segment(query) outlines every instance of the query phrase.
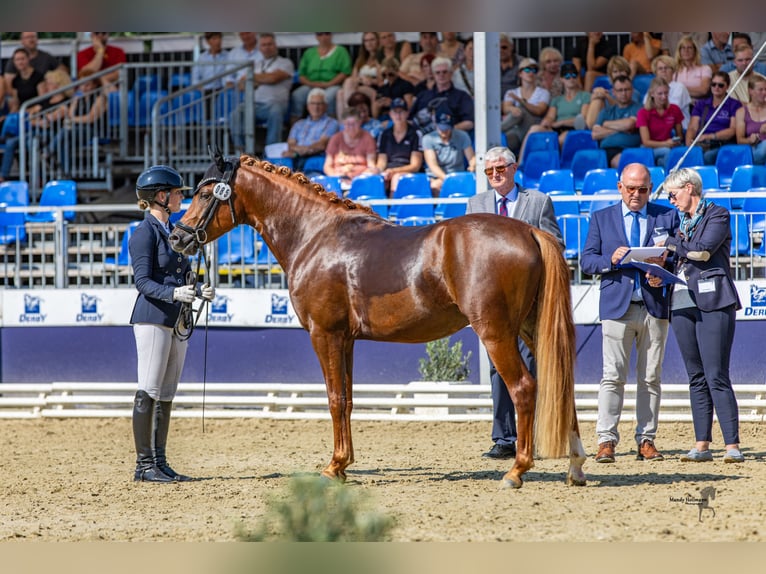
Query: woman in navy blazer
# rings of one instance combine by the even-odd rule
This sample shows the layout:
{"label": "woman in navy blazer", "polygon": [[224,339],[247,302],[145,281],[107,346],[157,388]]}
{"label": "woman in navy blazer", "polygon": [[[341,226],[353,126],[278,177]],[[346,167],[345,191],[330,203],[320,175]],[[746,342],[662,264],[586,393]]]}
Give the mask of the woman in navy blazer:
{"label": "woman in navy blazer", "polygon": [[138,364],[138,390],[135,396],[133,412],[133,432],[137,456],[134,481],[165,482],[189,480],[189,477],[177,473],[167,464],[166,447],[172,404],[183,367],[187,346],[186,338],[180,337],[175,328],[183,305],[192,303],[196,296],[209,301],[214,298],[214,289],[208,285],[187,285],[187,273],[190,269],[189,258],[171,249],[168,239],[172,226],[169,221],[170,214],[180,212],[183,191],[189,189],[177,171],[167,166],[153,166],[138,177],[136,190],[139,208],[148,212],[131,237],[129,243],[136,288],[139,293],[131,316],[137,348]]}
{"label": "woman in navy blazer", "polygon": [[[742,307],[731,275],[730,260],[730,214],[727,210],[702,197],[702,180],[694,169],[684,168],[671,173],[665,181],[665,187],[672,203],[681,213],[681,224],[677,235],[666,240],[666,248],[676,254],[676,274],[686,281],[686,285],[674,284],[671,301],[671,322],[689,377],[691,403],[696,443],[690,452],[681,457],[682,461],[704,462],[714,459],[709,447],[712,438],[713,409],[717,414],[726,448],[724,462],[745,462],[739,447],[738,406],[729,375],[729,364],[735,329],[736,310]],[[651,278],[651,282],[658,285],[659,279]]]}

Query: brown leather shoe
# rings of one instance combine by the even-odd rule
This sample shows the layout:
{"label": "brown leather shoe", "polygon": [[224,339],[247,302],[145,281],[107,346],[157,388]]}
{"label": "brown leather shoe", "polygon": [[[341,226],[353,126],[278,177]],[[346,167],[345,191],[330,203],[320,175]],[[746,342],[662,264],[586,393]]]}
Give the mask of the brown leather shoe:
{"label": "brown leather shoe", "polygon": [[652,460],[659,461],[664,460],[664,456],[657,450],[652,440],[644,439],[639,447],[638,451],[637,460]]}
{"label": "brown leather shoe", "polygon": [[599,444],[599,449],[597,454],[594,460],[599,463],[615,463],[615,446],[616,446],[614,441],[606,441]]}

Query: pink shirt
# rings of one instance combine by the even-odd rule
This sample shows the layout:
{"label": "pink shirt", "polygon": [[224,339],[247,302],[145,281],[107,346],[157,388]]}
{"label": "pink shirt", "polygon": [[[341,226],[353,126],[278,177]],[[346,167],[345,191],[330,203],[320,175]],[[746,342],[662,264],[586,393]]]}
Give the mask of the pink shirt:
{"label": "pink shirt", "polygon": [[[333,169],[344,172],[337,175],[344,175],[352,179],[361,174],[368,169],[367,156],[376,154],[376,143],[374,138],[366,131],[362,130],[360,138],[357,144],[353,147],[348,146],[345,141],[343,136],[343,132],[338,132],[331,137],[326,148],[326,154],[333,157]],[[345,166],[350,166],[348,171],[341,169]]]}
{"label": "pink shirt", "polygon": [[683,114],[680,108],[674,104],[669,104],[668,108],[664,111],[663,115],[659,115],[656,108],[650,109],[641,108],[637,113],[636,128],[647,127],[649,131],[650,138],[655,141],[664,141],[671,138],[674,134],[674,129],[677,124],[682,124],[683,120]]}
{"label": "pink shirt", "polygon": [[680,68],[676,73],[674,79],[682,83],[690,90],[701,86],[703,78],[712,78],[712,69],[706,65],[701,65],[693,68]]}

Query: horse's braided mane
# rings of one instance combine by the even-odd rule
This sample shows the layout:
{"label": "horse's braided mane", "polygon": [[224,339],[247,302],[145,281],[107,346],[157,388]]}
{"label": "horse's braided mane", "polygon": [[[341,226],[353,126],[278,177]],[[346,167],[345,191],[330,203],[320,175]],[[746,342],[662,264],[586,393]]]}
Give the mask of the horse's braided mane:
{"label": "horse's braided mane", "polygon": [[241,164],[259,169],[267,172],[276,174],[301,185],[314,192],[320,197],[331,203],[344,207],[349,210],[359,210],[368,214],[380,217],[372,208],[355,202],[349,199],[340,197],[334,192],[327,191],[321,184],[313,182],[304,174],[300,172],[293,172],[288,166],[278,166],[266,160],[259,160],[253,157],[247,156],[241,161]]}

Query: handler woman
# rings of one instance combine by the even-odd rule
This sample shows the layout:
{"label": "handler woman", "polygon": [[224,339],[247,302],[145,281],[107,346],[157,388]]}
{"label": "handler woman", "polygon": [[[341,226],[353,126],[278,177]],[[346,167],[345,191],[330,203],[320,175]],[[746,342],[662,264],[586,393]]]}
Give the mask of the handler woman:
{"label": "handler woman", "polygon": [[[726,449],[723,461],[729,463],[745,462],[739,447],[738,405],[729,376],[729,364],[734,335],[736,311],[741,306],[730,270],[730,215],[728,210],[702,198],[702,181],[696,170],[685,168],[670,173],[664,183],[672,204],[681,212],[681,222],[678,234],[665,240],[667,249],[676,253],[676,274],[686,281],[688,285],[674,284],[671,301],[671,324],[681,352],[689,378],[691,405],[696,443],[689,453],[681,456],[682,461],[704,462],[714,460],[709,447],[712,438],[713,408],[717,414]],[[655,287],[661,285],[661,280],[652,276],[648,282]]]}
{"label": "handler woman", "polygon": [[131,237],[129,247],[138,294],[130,321],[133,326],[138,358],[138,390],[135,396],[132,422],[137,457],[134,481],[167,482],[190,480],[187,476],[178,474],[168,465],[165,453],[173,401],[183,367],[188,341],[179,336],[175,328],[183,304],[193,303],[195,296],[211,301],[214,297],[214,288],[208,285],[186,285],[186,279],[190,266],[189,258],[170,249],[168,237],[172,227],[169,221],[170,214],[180,211],[184,190],[190,189],[176,170],[159,164],[148,169],[139,176],[136,190],[139,208],[148,212]]}

